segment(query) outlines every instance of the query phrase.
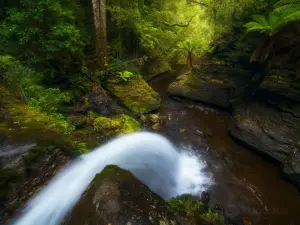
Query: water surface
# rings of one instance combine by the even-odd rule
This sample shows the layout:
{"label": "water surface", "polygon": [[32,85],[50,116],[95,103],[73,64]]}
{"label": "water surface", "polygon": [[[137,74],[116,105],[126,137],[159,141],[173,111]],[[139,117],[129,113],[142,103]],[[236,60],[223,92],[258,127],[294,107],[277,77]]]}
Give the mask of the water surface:
{"label": "water surface", "polygon": [[300,197],[296,188],[282,177],[279,165],[275,162],[265,158],[255,152],[236,143],[228,134],[227,127],[230,117],[228,113],[219,111],[194,102],[181,101],[168,97],[166,91],[169,84],[175,78],[169,75],[164,75],[151,81],[150,84],[163,98],[162,106],[159,111],[160,115],[165,116],[164,124],[162,127],[161,132],[182,148],[188,148],[195,152],[200,156],[206,160],[208,166],[207,171],[211,173],[216,184],[210,188],[210,192],[212,195],[212,202],[218,202],[222,204],[227,208],[227,212],[233,216],[239,214],[254,225],[296,225],[300,224]]}

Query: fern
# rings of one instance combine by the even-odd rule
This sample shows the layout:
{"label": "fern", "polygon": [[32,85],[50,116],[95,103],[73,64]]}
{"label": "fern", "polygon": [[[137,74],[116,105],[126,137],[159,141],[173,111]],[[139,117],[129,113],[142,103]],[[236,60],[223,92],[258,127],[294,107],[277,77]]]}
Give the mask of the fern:
{"label": "fern", "polygon": [[262,15],[254,15],[253,17],[253,21],[249,22],[244,25],[245,28],[247,28],[247,32],[258,32],[263,33],[269,36],[272,36],[277,33],[279,29],[280,29],[282,24],[281,23],[282,18],[281,18],[280,14],[275,13],[273,12],[274,13],[269,13],[268,17],[266,17]]}
{"label": "fern", "polygon": [[280,0],[279,2],[275,4],[275,12],[281,13],[283,17],[282,22],[283,24],[287,24],[295,21],[299,21],[300,19],[300,0]]}
{"label": "fern", "polygon": [[195,216],[199,211],[204,204],[200,201],[194,201],[192,197],[192,195],[182,195],[182,196],[175,198],[170,199],[169,202],[170,206],[176,211],[179,212],[183,212],[190,216]]}

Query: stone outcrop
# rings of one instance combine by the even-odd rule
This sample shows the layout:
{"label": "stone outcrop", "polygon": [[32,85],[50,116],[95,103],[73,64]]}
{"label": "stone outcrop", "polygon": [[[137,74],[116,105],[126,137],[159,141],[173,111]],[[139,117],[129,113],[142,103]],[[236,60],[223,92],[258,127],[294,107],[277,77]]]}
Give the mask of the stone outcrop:
{"label": "stone outcrop", "polygon": [[150,191],[148,187],[146,186],[133,176],[130,172],[111,165],[106,167],[101,173],[96,176],[87,189],[64,223],[66,225],[76,224],[95,225],[93,224],[102,225],[112,224],[115,225],[155,225],[159,224],[164,225],[177,225],[182,224],[186,225],[190,224],[187,220],[182,218],[171,210],[167,202],[157,195]]}
{"label": "stone outcrop", "polygon": [[110,93],[118,98],[122,104],[135,113],[146,113],[158,109],[160,105],[161,101],[159,94],[152,89],[146,82],[143,78],[139,76],[140,77],[135,77],[125,82],[115,83],[108,83],[107,87]]}
{"label": "stone outcrop", "polygon": [[233,112],[233,116],[229,126],[229,130],[232,136],[259,151],[277,160],[282,164],[283,172],[300,188],[300,138],[299,134],[300,130],[300,90],[291,87],[291,81],[280,77],[268,76],[262,85],[256,96],[256,101],[234,107]]}
{"label": "stone outcrop", "polygon": [[237,79],[240,79],[238,75],[242,72],[237,68],[229,67],[226,65],[215,63],[199,69],[195,69],[191,72],[178,77],[178,79],[169,86],[168,91],[171,95],[177,96],[181,96],[193,100],[200,101],[217,106],[224,108],[228,108],[230,105],[230,101],[234,94],[236,87]]}
{"label": "stone outcrop", "polygon": [[150,61],[148,65],[146,65],[145,71],[145,75],[144,73],[143,78],[147,81],[152,79],[157,76],[167,72],[171,71],[171,67],[169,63],[166,61],[162,61],[158,60],[160,61],[151,62]]}
{"label": "stone outcrop", "polygon": [[[233,117],[229,127],[229,130],[234,137],[246,143],[252,147],[260,151],[265,153],[278,161],[283,162],[290,153],[294,151],[298,143],[300,144],[300,138],[297,134],[297,128],[300,132],[300,118],[288,112],[268,106],[260,102],[255,102],[237,107],[234,110]],[[298,110],[300,110],[299,106]]]}

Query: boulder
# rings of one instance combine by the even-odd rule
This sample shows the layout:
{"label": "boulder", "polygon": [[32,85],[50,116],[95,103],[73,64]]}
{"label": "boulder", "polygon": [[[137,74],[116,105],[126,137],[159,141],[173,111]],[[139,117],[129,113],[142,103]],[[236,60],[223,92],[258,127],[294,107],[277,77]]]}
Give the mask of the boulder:
{"label": "boulder", "polygon": [[155,225],[159,224],[168,225],[190,224],[188,221],[180,217],[173,212],[167,202],[153,192],[146,186],[131,174],[129,171],[121,169],[116,166],[110,165],[105,168],[102,172],[98,174],[90,184],[88,188],[65,221],[65,225],[77,224],[94,225],[105,225],[109,224],[116,225]]}
{"label": "boulder", "polygon": [[223,108],[227,108],[230,104],[229,102],[232,95],[234,91],[234,87],[229,85],[224,82],[224,80],[206,77],[195,73],[191,73],[187,76],[188,75],[181,76],[174,82],[169,86],[168,91],[171,95],[177,96],[181,96],[193,100],[200,101],[218,106]]}
{"label": "boulder", "polygon": [[233,137],[245,143],[255,149],[275,159],[283,164],[284,171],[293,181],[298,180],[299,182],[300,168],[300,160],[299,153],[300,139],[299,135],[300,127],[300,105],[288,106],[285,104],[278,103],[275,105],[270,103],[267,105],[266,103],[257,101],[247,104],[238,106],[234,108],[232,120],[229,125],[229,131]]}
{"label": "boulder", "polygon": [[144,79],[148,81],[161,74],[166,73],[172,70],[170,65],[167,61],[163,61],[159,60],[160,61],[150,62],[147,66],[146,64],[145,74],[143,75]]}
{"label": "boulder", "polygon": [[263,83],[262,83],[258,92],[258,96],[263,96],[269,98],[269,99],[273,97],[281,96],[292,100],[298,102],[296,103],[300,103],[300,89],[295,87],[293,87],[293,79],[291,75],[289,76],[290,71],[286,71],[282,70],[284,71],[279,71],[275,74],[271,74],[266,77]]}
{"label": "boulder", "polygon": [[92,87],[92,89],[88,97],[88,102],[92,110],[102,115],[108,115],[116,113],[121,113],[123,112],[121,108],[117,105],[117,103],[113,101],[113,100],[106,91],[100,84],[94,84]]}
{"label": "boulder", "polygon": [[111,94],[117,97],[121,102],[123,104],[134,113],[146,113],[158,109],[160,105],[161,101],[159,94],[152,89],[141,76],[131,78],[131,79],[125,82],[119,83],[108,83],[107,87]]}
{"label": "boulder", "polygon": [[93,125],[95,132],[99,132],[108,137],[116,135],[131,133],[136,131],[140,131],[141,127],[138,121],[137,121],[133,118],[127,115],[123,114],[122,115],[116,116],[110,118],[106,117],[98,117],[94,120]]}

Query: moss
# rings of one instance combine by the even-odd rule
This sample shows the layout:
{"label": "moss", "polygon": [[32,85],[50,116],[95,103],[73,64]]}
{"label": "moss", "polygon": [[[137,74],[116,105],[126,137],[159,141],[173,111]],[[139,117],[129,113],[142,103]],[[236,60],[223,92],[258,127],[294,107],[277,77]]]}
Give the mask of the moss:
{"label": "moss", "polygon": [[182,195],[175,198],[173,198],[169,200],[169,204],[172,210],[173,210],[178,213],[183,213],[192,218],[196,221],[196,224],[206,224],[223,225],[224,223],[224,217],[221,216],[214,212],[209,208],[207,208],[203,202],[197,200],[193,200],[193,199],[192,195]]}
{"label": "moss", "polygon": [[95,180],[99,181],[109,177],[110,176],[114,176],[119,179],[117,180],[122,180],[123,182],[128,181],[135,179],[135,178],[131,173],[126,171],[127,170],[120,170],[120,168],[118,166],[114,165],[107,165],[102,171],[96,175]]}
{"label": "moss", "polygon": [[27,165],[37,161],[39,159],[46,155],[47,151],[46,147],[44,146],[39,145],[37,146],[36,146],[23,157],[24,161]]}
{"label": "moss", "polygon": [[82,146],[74,142],[71,134],[74,130],[74,127],[70,126],[66,121],[62,120],[60,121],[56,118],[50,115],[47,115],[39,111],[29,107],[14,97],[2,87],[0,85],[0,89],[4,91],[0,94],[2,97],[0,103],[0,114],[2,117],[1,119],[5,121],[0,123],[0,135],[7,137],[10,143],[31,142],[36,142],[38,145],[47,146],[53,145],[64,151],[64,153],[71,156],[75,156],[82,153]]}
{"label": "moss", "polygon": [[138,113],[146,113],[152,111],[156,109],[160,106],[161,99],[158,93],[157,93],[147,84],[143,78],[139,77],[136,77],[131,79],[127,82],[119,84],[108,84],[108,88],[110,92],[114,95],[120,100],[121,100],[123,104],[133,112]]}
{"label": "moss", "polygon": [[18,172],[13,169],[8,168],[0,167],[0,200],[4,201],[5,200],[7,199],[12,189],[12,185],[14,185],[20,178],[20,174],[19,176]]}
{"label": "moss", "polygon": [[141,130],[141,127],[139,123],[133,118],[127,115],[123,114],[122,115],[110,118],[106,117],[99,117],[95,119],[93,124],[94,130],[101,133],[106,136],[110,136],[120,134],[125,134],[130,133]]}
{"label": "moss", "polygon": [[147,67],[145,72],[146,72],[144,76],[143,76],[145,80],[149,80],[153,78],[158,75],[165,73],[171,70],[171,66],[170,65],[167,61],[162,61],[160,60],[153,63],[152,61]]}

